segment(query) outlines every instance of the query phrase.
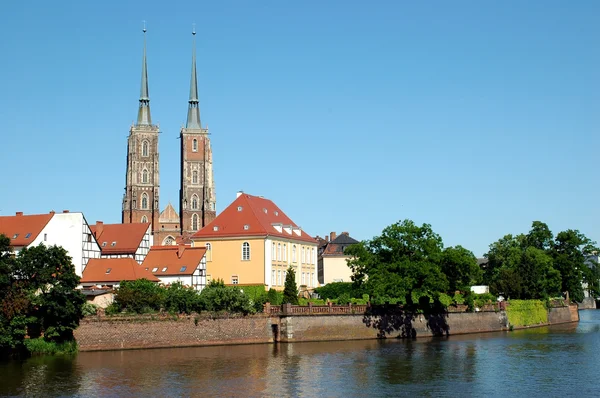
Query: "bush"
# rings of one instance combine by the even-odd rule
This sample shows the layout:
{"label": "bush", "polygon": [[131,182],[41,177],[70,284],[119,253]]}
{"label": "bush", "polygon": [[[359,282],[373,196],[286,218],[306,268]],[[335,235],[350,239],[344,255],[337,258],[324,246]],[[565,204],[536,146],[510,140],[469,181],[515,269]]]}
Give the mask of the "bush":
{"label": "bush", "polygon": [[199,311],[200,303],[198,291],[191,287],[184,287],[179,281],[170,285],[169,287],[165,289],[164,298],[164,309],[171,313],[182,313],[189,314],[195,311]]}
{"label": "bush", "polygon": [[83,304],[82,308],[82,312],[83,316],[91,316],[96,315],[99,307],[96,305],[92,303],[87,302]]}
{"label": "bush", "polygon": [[349,293],[344,293],[338,297],[337,302],[338,305],[348,305],[350,302],[351,298]]}
{"label": "bush", "polygon": [[212,280],[209,284],[200,294],[199,301],[201,309],[207,311],[218,312],[241,313],[245,315],[254,312],[254,308],[250,305],[250,299],[239,288],[226,286],[222,280]]}
{"label": "bush", "polygon": [[454,301],[453,298],[446,294],[442,293],[441,292],[438,298],[439,302],[441,303],[444,308],[446,308],[452,304],[453,304]]}
{"label": "bush", "polygon": [[40,337],[35,339],[25,339],[24,343],[26,348],[31,355],[72,355],[77,353],[78,349],[77,343],[73,340],[60,343],[50,341],[46,341],[45,339]]}
{"label": "bush", "polygon": [[279,292],[272,288],[270,288],[267,294],[267,298],[268,302],[272,305],[276,305],[277,306],[282,304],[283,302],[283,296],[282,292]]}
{"label": "bush", "polygon": [[526,326],[539,324],[548,322],[548,313],[544,303],[540,300],[509,300],[506,312],[510,326]]}
{"label": "bush", "polygon": [[332,282],[320,287],[314,289],[314,292],[318,294],[322,299],[327,300],[325,299],[333,300],[345,294],[353,298],[359,298],[361,297],[356,295],[353,286],[352,282]]}
{"label": "bush", "polygon": [[105,310],[105,314],[108,315],[115,315],[121,312],[121,309],[119,305],[115,302],[112,302]]}
{"label": "bush", "polygon": [[265,286],[261,284],[262,285],[249,285],[240,287],[243,292],[250,300],[250,304],[253,308],[255,312],[263,312],[264,308],[264,304],[268,301],[267,294]]}
{"label": "bush", "polygon": [[125,310],[129,312],[140,313],[146,313],[155,311],[159,311],[162,307],[166,289],[161,287],[155,283],[145,279],[140,279],[133,281],[122,281],[119,288],[116,290],[115,301],[120,310]]}

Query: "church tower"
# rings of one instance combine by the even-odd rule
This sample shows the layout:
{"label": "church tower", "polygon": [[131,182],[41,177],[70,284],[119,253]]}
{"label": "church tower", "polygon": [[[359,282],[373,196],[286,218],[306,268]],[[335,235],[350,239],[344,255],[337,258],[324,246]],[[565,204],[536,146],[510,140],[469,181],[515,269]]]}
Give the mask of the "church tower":
{"label": "church tower", "polygon": [[141,88],[137,121],[130,129],[127,147],[126,184],[122,207],[122,223],[131,223],[148,222],[152,223],[152,231],[156,231],[158,227],[159,211],[159,165],[158,142],[159,127],[152,124],[149,104],[148,81],[146,55],[146,30],[144,26],[144,40]]}
{"label": "church tower", "polygon": [[202,128],[200,117],[196,70],[195,30],[193,30],[193,47],[190,92],[188,104],[188,112],[186,126],[181,129],[180,137],[181,153],[180,216],[180,222],[182,235],[185,241],[191,235],[212,221],[216,216],[216,201],[212,163],[212,153],[209,136],[208,128]]}

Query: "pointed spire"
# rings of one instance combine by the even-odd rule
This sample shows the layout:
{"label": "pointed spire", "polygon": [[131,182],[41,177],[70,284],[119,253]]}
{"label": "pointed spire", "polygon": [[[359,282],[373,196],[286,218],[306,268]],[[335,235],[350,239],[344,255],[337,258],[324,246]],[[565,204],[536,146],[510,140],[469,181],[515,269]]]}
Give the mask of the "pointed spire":
{"label": "pointed spire", "polygon": [[198,96],[197,82],[196,71],[196,52],[195,37],[196,33],[194,24],[192,33],[193,37],[192,71],[191,74],[190,91],[188,113],[187,119],[186,128],[193,129],[200,129],[201,127],[200,114]]}
{"label": "pointed spire", "polygon": [[146,52],[146,31],[145,20],[144,23],[143,31],[144,35],[143,60],[142,66],[142,70],[141,89],[140,94],[138,116],[136,125],[151,125],[151,118],[149,102],[148,83],[147,69]]}

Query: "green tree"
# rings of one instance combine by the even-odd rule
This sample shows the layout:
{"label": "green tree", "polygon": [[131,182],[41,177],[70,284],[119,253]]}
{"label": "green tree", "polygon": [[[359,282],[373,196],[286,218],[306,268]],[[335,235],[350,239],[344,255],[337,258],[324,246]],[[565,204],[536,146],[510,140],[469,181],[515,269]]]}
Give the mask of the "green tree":
{"label": "green tree", "polygon": [[164,296],[164,309],[169,312],[174,313],[183,313],[188,314],[199,311],[200,304],[199,299],[199,293],[192,287],[184,287],[181,282],[175,282],[165,289]]}
{"label": "green tree", "polygon": [[290,266],[287,271],[284,288],[283,295],[283,303],[290,303],[294,305],[299,305],[298,294],[298,290],[295,279],[295,273],[294,268]]}
{"label": "green tree", "polygon": [[230,286],[225,286],[223,280],[212,280],[205,289],[204,288],[200,294],[200,306],[202,310],[214,312],[218,312],[241,313],[245,315],[254,312],[254,309],[251,304],[248,296],[241,291],[238,287]]}
{"label": "green tree", "polygon": [[471,285],[475,285],[481,282],[483,276],[483,272],[477,262],[477,259],[472,252],[460,246],[445,248],[442,254],[441,267],[443,273],[447,276],[449,284],[450,291],[457,291],[455,290],[465,291],[469,290]]}
{"label": "green tree", "polygon": [[160,287],[157,283],[144,279],[140,279],[133,281],[122,281],[115,293],[115,300],[114,304],[121,310],[125,310],[129,312],[140,313],[145,313],[154,311],[158,311],[162,308],[166,292],[164,288]]}
{"label": "green tree", "polygon": [[370,296],[375,304],[387,301],[408,304],[430,305],[437,301],[440,293],[447,291],[449,286],[447,278],[441,270],[440,264],[442,259],[442,239],[438,234],[434,233],[429,224],[418,226],[410,220],[405,220],[386,227],[380,236],[376,236],[372,240],[353,245],[347,248],[345,253],[354,257],[348,263],[353,272],[353,280],[356,286]]}

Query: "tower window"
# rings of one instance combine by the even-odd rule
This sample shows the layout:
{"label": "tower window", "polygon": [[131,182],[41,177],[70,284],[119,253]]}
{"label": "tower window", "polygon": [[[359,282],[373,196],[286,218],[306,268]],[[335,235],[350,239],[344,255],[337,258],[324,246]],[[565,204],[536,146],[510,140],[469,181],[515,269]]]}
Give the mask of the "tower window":
{"label": "tower window", "polygon": [[192,210],[198,210],[198,197],[195,195],[193,195],[192,200]]}
{"label": "tower window", "polygon": [[194,170],[192,173],[192,184],[198,184],[198,171]]}
{"label": "tower window", "polygon": [[148,220],[147,216],[144,215],[141,220],[142,223],[147,223],[148,221]]}
{"label": "tower window", "polygon": [[197,214],[193,214],[192,217],[192,228],[190,228],[194,231],[198,230],[198,216]]}
{"label": "tower window", "polygon": [[145,210],[148,209],[148,197],[146,193],[144,193],[143,195],[142,193],[141,204],[141,208]]}
{"label": "tower window", "polygon": [[242,245],[242,260],[246,261],[249,260],[250,260],[250,246],[248,242],[244,242]]}
{"label": "tower window", "polygon": [[192,144],[192,150],[193,152],[197,152],[198,150],[198,141],[197,139],[193,139]]}
{"label": "tower window", "polygon": [[142,156],[144,157],[148,157],[149,155],[149,142],[147,141],[143,141],[142,144]]}
{"label": "tower window", "polygon": [[146,169],[145,168],[142,172],[142,183],[148,183],[148,170]]}

